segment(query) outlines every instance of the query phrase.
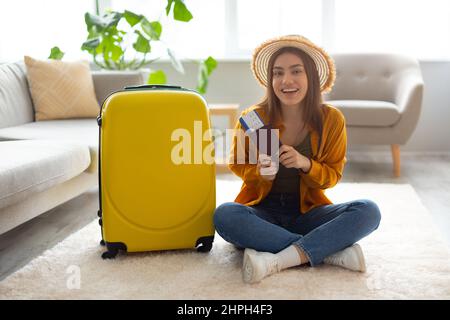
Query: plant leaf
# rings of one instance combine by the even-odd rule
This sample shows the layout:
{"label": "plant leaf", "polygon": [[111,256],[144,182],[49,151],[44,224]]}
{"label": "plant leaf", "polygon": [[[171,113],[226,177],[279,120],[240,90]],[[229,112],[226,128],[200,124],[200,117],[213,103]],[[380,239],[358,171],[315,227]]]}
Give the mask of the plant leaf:
{"label": "plant leaf", "polygon": [[155,40],[159,40],[162,32],[162,26],[160,22],[158,21],[154,21],[150,23],[150,24],[155,33]]}
{"label": "plant leaf", "polygon": [[167,2],[166,11],[166,15],[168,16],[172,6],[174,0],[168,0]]}
{"label": "plant leaf", "polygon": [[200,61],[198,75],[198,80],[196,90],[201,94],[205,94],[209,81],[209,77],[214,69],[216,68],[218,63],[217,62],[213,57],[209,56],[206,60]]}
{"label": "plant leaf", "polygon": [[91,14],[88,12],[86,12],[85,15],[85,21],[87,28],[88,32],[89,31],[94,27],[95,27],[97,31],[101,32],[106,26],[107,25],[103,22],[101,17]]}
{"label": "plant leaf", "polygon": [[129,24],[132,27],[141,21],[143,17],[142,15],[139,15],[127,10],[125,10],[123,14],[123,16]]}
{"label": "plant leaf", "polygon": [[144,32],[153,40],[160,40],[160,36],[162,31],[162,25],[157,21],[150,22],[145,18],[142,19],[141,25]]}
{"label": "plant leaf", "polygon": [[178,21],[181,21],[186,22],[190,21],[193,17],[191,13],[187,8],[183,1],[181,0],[175,0],[174,11],[174,19]]}
{"label": "plant leaf", "polygon": [[85,13],[85,21],[87,28],[88,31],[95,27],[98,32],[100,32],[104,31],[104,30],[112,27],[116,27],[118,23],[122,17],[122,14],[118,12],[112,12],[107,14],[102,17],[101,17],[91,14],[88,12]]}
{"label": "plant leaf", "polygon": [[88,52],[92,54],[94,54],[97,47],[99,46],[100,42],[100,38],[97,37],[97,38],[87,40],[82,44],[81,49]]}
{"label": "plant leaf", "polygon": [[59,47],[57,46],[56,46],[51,49],[51,52],[48,58],[49,59],[57,60],[61,60],[63,57],[65,53],[61,51]]}
{"label": "plant leaf", "polygon": [[148,39],[144,37],[140,31],[139,30],[135,30],[135,33],[138,34],[138,37],[135,43],[133,43],[133,47],[137,52],[146,53],[150,52],[151,50],[150,44]]}
{"label": "plant leaf", "polygon": [[216,69],[216,68],[218,64],[216,60],[212,57],[210,56],[204,61],[203,62],[206,68],[208,76],[212,73],[213,70]]}
{"label": "plant leaf", "polygon": [[123,52],[120,46],[115,45],[115,40],[112,34],[104,37],[99,47],[100,49],[101,47],[101,54],[102,52],[106,63],[106,59],[110,63],[109,59],[116,63],[118,62]]}
{"label": "plant leaf", "polygon": [[176,57],[173,51],[168,48],[167,47],[167,51],[169,56],[171,60],[172,66],[179,72],[183,74],[184,74],[184,68],[180,60],[176,58]]}
{"label": "plant leaf", "polygon": [[112,12],[106,15],[102,18],[105,24],[107,29],[113,27],[115,28],[120,20],[122,18],[123,14],[119,12],[112,11]]}
{"label": "plant leaf", "polygon": [[156,70],[158,71],[151,72],[148,78],[147,83],[150,84],[165,84],[167,83],[167,79],[165,73],[161,70]]}
{"label": "plant leaf", "polygon": [[112,45],[111,45],[109,49],[111,58],[114,62],[118,62],[121,58],[123,53],[123,51],[121,47],[114,44]]}

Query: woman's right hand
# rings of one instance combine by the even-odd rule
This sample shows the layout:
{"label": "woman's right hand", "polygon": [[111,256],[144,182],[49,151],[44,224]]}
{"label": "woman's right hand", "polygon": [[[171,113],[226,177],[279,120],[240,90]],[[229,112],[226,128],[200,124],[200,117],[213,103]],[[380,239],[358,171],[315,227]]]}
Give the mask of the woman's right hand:
{"label": "woman's right hand", "polygon": [[257,169],[261,177],[266,180],[270,181],[274,180],[278,171],[278,165],[271,160],[271,157],[265,154],[259,154],[258,162],[257,165]]}

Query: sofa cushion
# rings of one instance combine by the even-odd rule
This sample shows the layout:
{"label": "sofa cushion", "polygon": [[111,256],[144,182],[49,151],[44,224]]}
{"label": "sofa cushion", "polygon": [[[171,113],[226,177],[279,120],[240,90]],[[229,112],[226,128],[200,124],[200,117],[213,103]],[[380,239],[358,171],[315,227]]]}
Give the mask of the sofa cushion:
{"label": "sofa cushion", "polygon": [[331,100],[326,102],[336,107],[341,110],[345,117],[347,126],[365,126],[384,127],[394,125],[400,118],[400,114],[396,105],[390,102],[370,100]]}
{"label": "sofa cushion", "polygon": [[65,140],[72,144],[80,144],[88,147],[90,152],[91,159],[88,171],[93,172],[97,170],[98,138],[98,126],[95,119],[68,119],[66,120],[58,120],[31,122],[23,125],[0,129],[0,140],[26,140],[30,139],[59,140]]}
{"label": "sofa cushion", "polygon": [[55,60],[48,60],[44,61],[38,60],[25,56],[24,60],[27,70],[27,76],[31,94],[35,110],[35,117],[37,121],[55,119],[82,118],[96,117],[99,112],[99,105],[95,94],[93,82],[88,61],[75,61],[71,62]]}
{"label": "sofa cushion", "polygon": [[3,208],[23,200],[34,193],[46,190],[55,185],[71,179],[81,173],[89,166],[90,160],[89,152],[87,146],[69,144],[65,142],[60,142],[40,140],[30,140],[26,141],[6,141],[0,142],[0,179],[0,208]]}
{"label": "sofa cushion", "polygon": [[30,122],[34,120],[34,112],[28,86],[24,65],[19,63],[7,63],[3,64],[0,64],[0,128],[19,125]]}

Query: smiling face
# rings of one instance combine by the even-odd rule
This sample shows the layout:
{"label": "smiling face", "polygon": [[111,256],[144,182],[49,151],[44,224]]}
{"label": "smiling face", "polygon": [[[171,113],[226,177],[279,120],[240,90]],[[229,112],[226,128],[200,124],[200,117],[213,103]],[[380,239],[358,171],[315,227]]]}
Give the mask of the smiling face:
{"label": "smiling face", "polygon": [[281,54],[275,59],[272,71],[272,84],[274,92],[280,101],[282,106],[300,106],[306,95],[308,87],[308,81],[303,60],[296,54],[290,52],[286,52]]}
{"label": "smiling face", "polygon": [[308,124],[313,129],[320,133],[322,132],[322,98],[319,75],[314,60],[306,53],[298,48],[292,47],[284,47],[273,53],[269,60],[267,68],[267,84],[265,98],[259,104],[268,113],[269,124],[277,126],[283,123],[283,108],[300,108],[301,112],[301,120]]}

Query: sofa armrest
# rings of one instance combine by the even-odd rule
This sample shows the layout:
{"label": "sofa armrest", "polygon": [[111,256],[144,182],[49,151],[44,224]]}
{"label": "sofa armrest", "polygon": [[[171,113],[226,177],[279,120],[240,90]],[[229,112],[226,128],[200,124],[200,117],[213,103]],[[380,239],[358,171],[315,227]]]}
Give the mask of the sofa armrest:
{"label": "sofa armrest", "polygon": [[121,90],[126,86],[136,85],[140,85],[144,83],[144,77],[141,71],[93,71],[92,74],[97,100],[101,106],[103,102],[111,93],[116,91]]}
{"label": "sofa armrest", "polygon": [[398,141],[407,141],[415,129],[419,119],[422,107],[424,84],[420,71],[412,71],[400,81],[396,87],[395,103],[398,107],[401,114],[400,120],[396,123],[394,127]]}
{"label": "sofa armrest", "polygon": [[421,75],[420,70],[409,70],[407,74],[403,76],[396,86],[395,90],[394,99],[394,103],[399,107],[399,111],[401,114],[408,113],[413,106],[417,104],[421,104],[424,83]]}

